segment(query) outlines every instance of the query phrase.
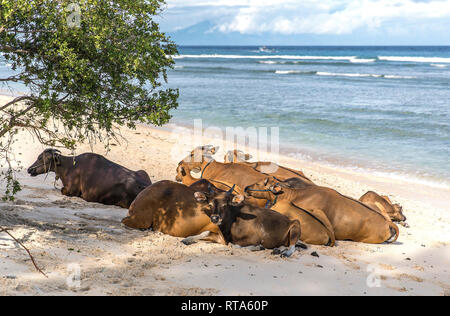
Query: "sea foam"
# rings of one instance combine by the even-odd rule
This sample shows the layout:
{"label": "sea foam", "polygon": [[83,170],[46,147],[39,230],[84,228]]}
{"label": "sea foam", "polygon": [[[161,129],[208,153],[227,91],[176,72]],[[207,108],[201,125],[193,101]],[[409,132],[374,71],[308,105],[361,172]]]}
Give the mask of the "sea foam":
{"label": "sea foam", "polygon": [[357,60],[357,56],[307,56],[285,55],[269,55],[265,56],[257,55],[234,55],[212,54],[207,54],[191,55],[188,54],[184,55],[175,55],[171,57],[175,59],[192,58],[211,58],[234,59],[279,59],[302,60],[345,60],[349,61],[353,60]]}
{"label": "sea foam", "polygon": [[378,59],[380,60],[387,61],[408,62],[431,63],[450,63],[450,58],[436,57],[419,57],[389,56],[379,56]]}
{"label": "sea foam", "polygon": [[413,79],[417,77],[411,76],[390,75],[378,74],[372,74],[352,73],[339,73],[321,72],[317,72],[317,75],[322,76],[334,76],[355,77],[372,77],[377,78],[398,79]]}

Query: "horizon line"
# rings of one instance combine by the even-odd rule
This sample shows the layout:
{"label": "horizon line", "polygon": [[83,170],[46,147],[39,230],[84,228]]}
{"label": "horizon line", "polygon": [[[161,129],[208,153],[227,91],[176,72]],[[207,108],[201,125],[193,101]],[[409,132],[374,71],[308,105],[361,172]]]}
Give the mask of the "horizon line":
{"label": "horizon line", "polygon": [[446,45],[408,45],[405,44],[399,45],[344,45],[346,44],[340,45],[328,45],[324,44],[304,45],[282,45],[260,44],[252,44],[248,45],[234,44],[213,44],[209,45],[205,44],[178,44],[174,43],[178,46],[202,47],[257,47],[261,46],[272,47],[449,47],[450,49],[450,44]]}

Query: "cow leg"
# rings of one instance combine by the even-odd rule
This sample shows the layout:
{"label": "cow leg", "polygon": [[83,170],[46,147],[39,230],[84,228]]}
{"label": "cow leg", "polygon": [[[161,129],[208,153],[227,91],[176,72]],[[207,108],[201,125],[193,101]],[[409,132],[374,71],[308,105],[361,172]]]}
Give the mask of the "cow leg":
{"label": "cow leg", "polygon": [[199,240],[203,239],[209,236],[210,235],[210,231],[205,231],[197,235],[191,236],[184,238],[181,242],[186,245],[190,245],[194,243]]}
{"label": "cow leg", "polygon": [[408,223],[404,221],[400,221],[402,222],[399,222],[399,224],[406,228],[409,228],[410,227]]}
{"label": "cow leg", "polygon": [[63,187],[61,190],[61,194],[65,196],[72,197],[79,197],[81,196],[79,191],[69,190],[67,187]]}
{"label": "cow leg", "polygon": [[225,239],[219,227],[216,225],[212,223],[211,223],[202,229],[204,231],[209,231],[210,233],[207,237],[203,238],[204,241],[208,241],[224,245],[226,245],[228,244]]}
{"label": "cow leg", "polygon": [[122,219],[121,223],[127,227],[129,228],[136,229],[144,230],[149,229],[152,227],[152,221],[150,216],[145,217],[141,217],[134,215],[130,216],[128,216]]}
{"label": "cow leg", "polygon": [[287,241],[288,247],[284,247],[284,246],[277,248],[274,249],[273,254],[280,254],[281,257],[289,257],[294,253],[296,249],[296,245],[300,238],[301,232],[300,224],[298,220],[293,220],[295,221],[292,221],[290,226],[287,232]]}
{"label": "cow leg", "polygon": [[227,243],[223,235],[218,226],[212,223],[210,223],[202,229],[200,234],[198,235],[188,237],[182,240],[182,241],[185,245],[189,245],[196,242],[197,240],[201,240],[213,242],[221,244],[226,245]]}

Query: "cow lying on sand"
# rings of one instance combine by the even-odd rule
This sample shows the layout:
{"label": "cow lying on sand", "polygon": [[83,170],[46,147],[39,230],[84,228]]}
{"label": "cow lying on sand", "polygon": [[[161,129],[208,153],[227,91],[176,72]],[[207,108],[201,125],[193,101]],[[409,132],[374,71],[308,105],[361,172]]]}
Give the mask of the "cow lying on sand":
{"label": "cow lying on sand", "polygon": [[232,151],[228,151],[224,158],[225,163],[236,163],[243,164],[255,170],[268,176],[273,176],[279,179],[284,180],[294,177],[302,178],[305,181],[312,184],[313,183],[310,179],[305,176],[303,172],[282,166],[272,162],[249,162],[247,161],[253,157],[248,154],[246,154],[240,150],[234,150]]}
{"label": "cow lying on sand", "polygon": [[47,149],[40,155],[35,163],[28,169],[28,173],[33,177],[50,172],[55,172],[57,179],[61,179],[63,186],[61,194],[72,197],[79,197],[89,202],[96,202],[108,205],[116,205],[124,208],[128,208],[139,193],[152,183],[146,171],[139,171],[135,172],[110,161],[102,156],[91,153],[87,153],[74,157],[63,156],[60,151],[53,149]]}
{"label": "cow lying on sand", "polygon": [[244,189],[248,194],[254,197],[271,200],[273,205],[282,202],[290,202],[297,207],[310,211],[313,210],[321,210],[327,217],[333,228],[336,240],[350,240],[358,242],[371,243],[376,244],[386,242],[394,242],[397,240],[399,233],[398,227],[384,216],[361,202],[342,195],[336,191],[332,189],[315,185],[308,185],[301,189],[294,189],[288,183],[279,181],[271,177]]}
{"label": "cow lying on sand", "polygon": [[130,207],[128,215],[121,221],[126,227],[137,229],[151,229],[176,237],[185,237],[202,234],[202,239],[218,243],[225,244],[225,241],[218,226],[212,223],[207,213],[210,209],[208,204],[197,200],[195,196],[197,190],[207,190],[208,184],[203,181],[190,187],[179,183],[165,180],[156,183],[147,188],[138,195]]}
{"label": "cow lying on sand", "polygon": [[[183,183],[189,184],[192,180],[190,176],[190,171],[200,172],[200,179],[206,179],[210,181],[221,188],[220,183],[236,185],[235,190],[241,194],[243,193],[245,187],[264,179],[266,176],[247,166],[240,164],[226,164],[215,161],[212,157],[217,151],[217,147],[211,146],[201,146],[193,150],[190,155],[189,155],[180,162],[177,171],[177,179],[183,181]],[[266,203],[266,201],[250,198],[246,201],[257,206],[264,207]]]}
{"label": "cow lying on sand", "polygon": [[[183,162],[180,162],[176,170],[177,174],[175,180],[184,184],[190,186],[197,183],[202,180],[207,180],[205,179],[199,179],[193,177],[189,168],[187,164]],[[217,188],[226,191],[230,190],[233,186],[234,190],[235,191],[232,193],[243,194],[243,189],[241,193],[240,188],[230,183],[223,181],[218,181],[210,179],[207,182],[212,184]]]}
{"label": "cow lying on sand", "polygon": [[[319,209],[306,210],[300,207],[291,201],[285,200],[280,201],[276,200],[270,208],[290,218],[291,220],[296,219],[300,222],[302,232],[300,240],[308,244],[334,246],[335,244],[335,239],[334,230],[325,213]],[[269,193],[264,189],[251,189],[250,185],[246,190],[247,195],[252,193],[256,196],[261,196],[256,193]],[[265,183],[269,182],[269,178],[266,178]],[[300,181],[297,177],[293,179]]]}
{"label": "cow lying on sand", "polygon": [[393,204],[387,196],[381,196],[376,193],[372,191],[369,191],[363,195],[359,200],[360,201],[390,218],[393,222],[399,222],[404,226],[408,225],[405,223],[406,219],[403,213],[403,208],[398,204]]}
{"label": "cow lying on sand", "polygon": [[[216,188],[206,180],[200,180],[189,187],[170,181],[159,181],[141,192],[130,207],[128,216],[123,219],[122,223],[129,228],[142,229],[151,229],[176,237],[186,237],[182,242],[188,245],[198,240],[202,240],[225,244],[231,242],[244,247],[261,245],[266,248],[274,248],[288,245],[290,249],[283,249],[281,252],[283,256],[290,256],[295,249],[295,245],[300,235],[300,225],[297,221],[293,222],[286,217],[273,211],[251,207],[243,203],[243,196],[233,197],[231,191],[225,192]],[[218,211],[224,216],[225,222],[219,219]]]}
{"label": "cow lying on sand", "polygon": [[[227,192],[209,194],[202,192],[196,192],[195,195],[198,201],[210,206],[210,209],[207,214],[211,217],[211,222],[219,226],[226,243],[231,243],[243,247],[261,246],[270,249],[274,249],[275,254],[280,253],[282,257],[289,257],[294,253],[296,244],[299,240],[301,233],[300,223],[296,220],[291,220],[287,217],[274,211],[253,206],[244,202],[244,196],[240,195],[232,195],[233,188]],[[191,242],[200,236],[193,236],[185,240]]]}

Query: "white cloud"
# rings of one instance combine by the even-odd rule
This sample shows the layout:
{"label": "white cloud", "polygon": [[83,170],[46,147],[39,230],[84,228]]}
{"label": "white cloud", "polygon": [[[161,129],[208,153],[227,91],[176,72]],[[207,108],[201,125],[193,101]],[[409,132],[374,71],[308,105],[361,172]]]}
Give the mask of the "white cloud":
{"label": "white cloud", "polygon": [[450,19],[450,0],[431,0],[427,1],[413,0],[214,0],[168,0],[168,16],[173,18],[173,24],[192,25],[206,19],[210,20],[217,25],[215,29],[224,32],[239,32],[243,34],[254,34],[266,32],[282,34],[348,34],[359,28],[378,29],[389,26],[400,32],[409,28],[416,23],[422,28],[429,22],[432,27],[437,21]]}

